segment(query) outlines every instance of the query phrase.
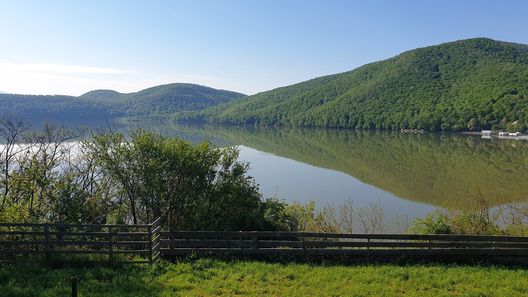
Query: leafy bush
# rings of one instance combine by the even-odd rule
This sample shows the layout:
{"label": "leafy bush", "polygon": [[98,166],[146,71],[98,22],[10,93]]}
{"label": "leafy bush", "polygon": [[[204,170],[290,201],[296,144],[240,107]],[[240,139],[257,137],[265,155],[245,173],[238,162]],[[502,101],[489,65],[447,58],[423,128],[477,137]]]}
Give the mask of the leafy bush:
{"label": "leafy bush", "polygon": [[450,223],[449,218],[446,214],[439,211],[437,211],[420,219],[416,219],[413,223],[410,229],[411,233],[424,234],[449,234],[453,233],[453,229]]}
{"label": "leafy bush", "polygon": [[163,226],[172,230],[285,230],[290,223],[285,210],[285,204],[277,200],[263,200],[254,179],[246,174],[250,165],[238,160],[238,151],[234,148],[219,148],[205,142],[195,145],[183,140],[140,130],[133,132],[129,139],[122,133],[111,132],[100,134],[93,134],[91,139],[80,142],[68,143],[74,137],[65,129],[47,126],[40,131],[30,131],[13,121],[0,121],[0,141],[7,143],[0,148],[0,220],[5,222],[114,223],[149,223],[161,216]]}
{"label": "leafy bush", "polygon": [[252,178],[247,175],[249,164],[238,161],[238,151],[234,148],[217,148],[206,142],[195,145],[180,139],[167,137],[139,130],[132,133],[130,141],[121,133],[112,133],[93,135],[93,139],[83,142],[96,162],[101,168],[102,172],[112,180],[124,198],[123,203],[127,206],[129,218],[135,223],[152,221],[158,217],[162,217],[162,224],[172,230],[241,230],[251,228],[277,227],[281,223],[269,222],[273,217],[274,207],[282,207],[270,201],[263,202],[257,186]]}

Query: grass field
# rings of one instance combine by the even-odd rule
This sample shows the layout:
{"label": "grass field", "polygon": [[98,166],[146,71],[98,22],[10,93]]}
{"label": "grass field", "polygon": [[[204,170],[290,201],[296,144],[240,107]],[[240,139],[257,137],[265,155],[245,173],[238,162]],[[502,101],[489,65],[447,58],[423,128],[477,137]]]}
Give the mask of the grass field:
{"label": "grass field", "polygon": [[0,296],[5,297],[32,296],[70,296],[70,276],[79,276],[79,296],[91,297],[104,296],[277,296],[450,296],[528,296],[528,269],[496,267],[462,266],[435,264],[425,265],[356,265],[344,266],[336,265],[284,264],[244,261],[229,262],[217,260],[202,259],[171,264],[164,263],[155,267],[139,266],[76,268],[52,268],[34,265],[0,266]]}

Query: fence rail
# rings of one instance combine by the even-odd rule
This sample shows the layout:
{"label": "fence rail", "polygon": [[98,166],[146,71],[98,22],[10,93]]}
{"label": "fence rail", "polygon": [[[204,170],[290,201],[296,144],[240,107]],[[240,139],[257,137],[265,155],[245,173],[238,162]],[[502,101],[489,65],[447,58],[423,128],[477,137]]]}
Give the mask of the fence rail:
{"label": "fence rail", "polygon": [[193,254],[222,255],[282,255],[305,256],[339,256],[362,256],[366,255],[379,256],[419,256],[436,255],[511,256],[528,256],[528,237],[463,235],[423,235],[391,234],[346,234],[295,232],[216,232],[212,231],[196,232],[182,231],[178,232],[161,232],[161,250],[164,255],[182,256]]}
{"label": "fence rail", "polygon": [[82,224],[0,224],[0,259],[11,261],[24,261],[24,256],[52,256],[75,255],[102,255],[111,260],[152,263],[159,258],[153,256],[153,249],[155,242],[159,242],[160,219],[151,224],[133,225],[116,224],[112,225]]}
{"label": "fence rail", "polygon": [[37,255],[103,255],[109,259],[130,260],[152,264],[164,257],[193,255],[272,256],[276,255],[295,256],[359,256],[380,256],[384,257],[415,256],[426,258],[430,256],[462,256],[491,257],[509,257],[528,260],[528,237],[502,236],[458,235],[370,234],[349,234],[304,232],[230,231],[189,231],[163,232],[160,218],[150,224],[134,225],[105,225],[87,224],[79,225],[57,224],[0,224],[0,259],[14,261],[21,257]]}

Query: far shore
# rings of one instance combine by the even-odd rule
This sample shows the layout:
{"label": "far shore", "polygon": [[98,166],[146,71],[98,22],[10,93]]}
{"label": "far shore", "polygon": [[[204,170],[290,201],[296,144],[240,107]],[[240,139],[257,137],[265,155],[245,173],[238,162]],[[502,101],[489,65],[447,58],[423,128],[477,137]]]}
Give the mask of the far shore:
{"label": "far shore", "polygon": [[516,136],[502,136],[498,135],[498,131],[490,134],[486,134],[479,131],[462,131],[464,132],[460,132],[460,134],[467,135],[479,135],[483,137],[481,138],[488,139],[496,139],[515,140],[528,140],[528,135],[524,134],[523,134]]}

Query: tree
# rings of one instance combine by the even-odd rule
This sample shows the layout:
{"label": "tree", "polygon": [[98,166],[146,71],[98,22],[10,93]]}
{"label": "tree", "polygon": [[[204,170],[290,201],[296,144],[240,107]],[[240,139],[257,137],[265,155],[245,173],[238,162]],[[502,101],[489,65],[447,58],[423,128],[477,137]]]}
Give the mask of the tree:
{"label": "tree", "polygon": [[11,186],[11,176],[12,168],[18,155],[23,151],[19,144],[21,142],[23,134],[28,129],[22,121],[9,118],[1,118],[0,121],[0,197],[1,198],[0,211],[2,211],[6,205],[8,195],[10,194]]}
{"label": "tree", "polygon": [[0,148],[2,169],[0,173],[0,221],[19,222],[99,223],[105,223],[110,213],[114,211],[115,205],[111,198],[112,187],[108,184],[106,179],[95,166],[94,160],[78,147],[78,142],[72,141],[81,134],[64,128],[45,124],[41,130],[29,130],[22,122],[9,119],[5,119],[0,122],[0,140],[5,143]]}
{"label": "tree", "polygon": [[261,199],[257,186],[252,178],[247,176],[248,164],[238,161],[238,151],[233,148],[216,148],[206,141],[196,145],[176,138],[165,137],[154,133],[139,130],[132,133],[129,141],[123,134],[114,132],[98,135],[93,135],[92,140],[84,142],[84,146],[89,150],[99,166],[116,184],[126,199],[131,221],[135,223],[149,222],[160,216],[163,223],[171,229],[201,230],[214,229],[218,230],[241,229],[254,224],[255,210],[260,207]]}

